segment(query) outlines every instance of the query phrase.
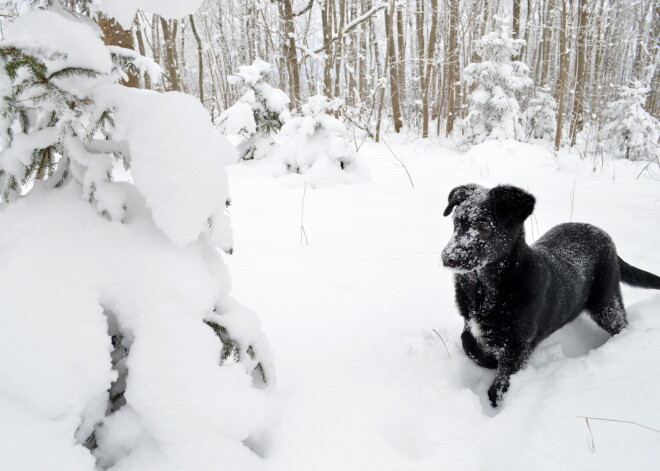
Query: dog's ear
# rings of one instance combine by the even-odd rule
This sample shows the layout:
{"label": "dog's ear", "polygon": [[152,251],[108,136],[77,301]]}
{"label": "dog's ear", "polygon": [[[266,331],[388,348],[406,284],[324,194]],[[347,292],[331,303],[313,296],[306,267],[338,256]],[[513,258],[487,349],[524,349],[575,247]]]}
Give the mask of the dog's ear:
{"label": "dog's ear", "polygon": [[504,224],[512,220],[522,222],[528,218],[534,210],[535,202],[534,196],[527,192],[517,187],[506,185],[500,185],[490,190],[489,195],[492,204],[494,216],[499,223]]}
{"label": "dog's ear", "polygon": [[445,209],[443,214],[445,217],[452,213],[454,207],[458,205],[470,197],[477,188],[482,188],[478,185],[474,184],[467,184],[456,187],[449,192],[448,201],[448,205]]}

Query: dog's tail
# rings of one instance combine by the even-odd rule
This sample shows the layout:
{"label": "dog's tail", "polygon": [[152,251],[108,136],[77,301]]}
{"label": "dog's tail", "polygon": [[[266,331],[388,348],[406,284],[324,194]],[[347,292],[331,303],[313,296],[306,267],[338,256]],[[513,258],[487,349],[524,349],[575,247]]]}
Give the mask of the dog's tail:
{"label": "dog's tail", "polygon": [[618,258],[619,264],[619,268],[622,282],[635,287],[654,289],[660,289],[660,277],[635,267],[625,262],[620,257]]}

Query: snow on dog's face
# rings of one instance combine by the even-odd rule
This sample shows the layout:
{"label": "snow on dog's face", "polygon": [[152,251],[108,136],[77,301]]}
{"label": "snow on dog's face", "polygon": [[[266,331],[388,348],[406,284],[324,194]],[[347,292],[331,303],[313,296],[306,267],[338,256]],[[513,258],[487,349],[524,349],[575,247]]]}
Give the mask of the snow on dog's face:
{"label": "snow on dog's face", "polygon": [[442,261],[445,266],[461,271],[471,271],[478,270],[489,264],[503,259],[512,249],[517,239],[521,235],[524,221],[533,211],[535,200],[531,194],[512,186],[498,186],[490,190],[479,185],[469,184],[454,188],[449,194],[447,207],[444,212],[444,216],[448,216],[454,210],[454,232],[449,242],[442,252]]}

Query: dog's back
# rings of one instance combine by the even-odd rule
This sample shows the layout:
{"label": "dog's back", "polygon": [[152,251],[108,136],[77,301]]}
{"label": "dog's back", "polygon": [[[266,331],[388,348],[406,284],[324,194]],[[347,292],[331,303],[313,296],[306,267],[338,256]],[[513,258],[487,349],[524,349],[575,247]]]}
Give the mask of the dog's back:
{"label": "dog's back", "polygon": [[579,223],[565,223],[554,227],[530,247],[536,264],[547,271],[548,284],[544,298],[546,302],[551,303],[546,312],[549,316],[543,324],[539,337],[543,338],[573,319],[586,309],[591,312],[598,311],[603,304],[611,306],[615,298],[619,298],[619,284],[620,278],[616,248],[610,236],[602,230],[592,225]]}

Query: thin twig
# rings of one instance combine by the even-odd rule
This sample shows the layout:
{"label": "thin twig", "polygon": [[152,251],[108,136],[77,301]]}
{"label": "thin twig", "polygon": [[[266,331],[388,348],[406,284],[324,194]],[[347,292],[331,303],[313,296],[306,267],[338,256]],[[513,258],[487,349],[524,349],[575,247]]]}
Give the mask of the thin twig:
{"label": "thin twig", "polygon": [[591,452],[595,452],[595,446],[593,434],[590,424],[589,420],[595,420],[613,422],[635,425],[655,432],[660,433],[660,430],[651,427],[632,421],[604,418],[581,416],[576,416],[576,418],[580,418],[584,419],[588,428],[589,433],[589,437],[587,439],[588,447]]}
{"label": "thin twig", "polygon": [[309,245],[307,235],[303,225],[304,215],[304,206],[307,187],[307,182],[305,182],[305,183],[302,200],[301,209],[300,235],[300,245],[303,245],[303,236],[306,245]]}
{"label": "thin twig", "polygon": [[587,439],[588,447],[591,452],[595,452],[595,446],[594,439],[591,427],[590,426],[589,419],[586,417],[584,417],[589,432],[589,436]]}
{"label": "thin twig", "polygon": [[657,156],[656,157],[648,162],[640,172],[636,178],[637,179],[641,178],[640,177],[644,172],[652,163],[657,161],[659,166],[660,166],[660,161]]}
{"label": "thin twig", "polygon": [[398,157],[387,143],[385,139],[381,137],[381,139],[383,143],[390,152],[391,152],[394,157],[404,169],[409,179],[412,188],[414,189],[415,187],[413,181],[405,163]]}
{"label": "thin twig", "polygon": [[596,420],[613,422],[629,424],[638,426],[655,432],[660,433],[660,430],[652,427],[648,426],[632,421],[622,420],[607,418],[590,417],[580,416],[575,416],[578,418],[582,418],[590,420]]}
{"label": "thin twig", "polygon": [[449,359],[451,359],[451,356],[447,346],[444,340],[440,334],[434,329],[432,329],[434,333],[438,336],[443,344],[446,350]]}

